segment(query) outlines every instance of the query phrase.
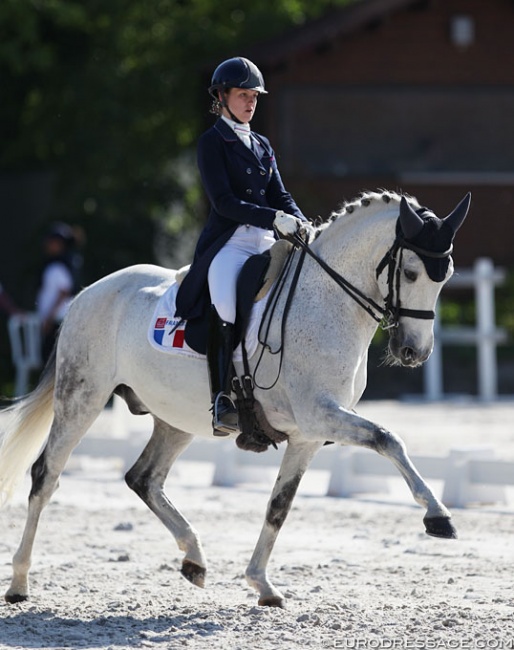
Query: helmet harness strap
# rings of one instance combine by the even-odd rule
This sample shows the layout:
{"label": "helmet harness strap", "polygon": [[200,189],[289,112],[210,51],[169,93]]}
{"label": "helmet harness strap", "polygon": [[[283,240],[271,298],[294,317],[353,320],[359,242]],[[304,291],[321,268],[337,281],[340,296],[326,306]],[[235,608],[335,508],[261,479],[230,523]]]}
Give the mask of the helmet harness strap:
{"label": "helmet harness strap", "polygon": [[240,119],[236,117],[230,109],[226,100],[226,93],[231,89],[223,87],[223,88],[218,89],[218,93],[219,101],[222,107],[226,109],[230,116],[233,121],[239,124],[244,124]]}

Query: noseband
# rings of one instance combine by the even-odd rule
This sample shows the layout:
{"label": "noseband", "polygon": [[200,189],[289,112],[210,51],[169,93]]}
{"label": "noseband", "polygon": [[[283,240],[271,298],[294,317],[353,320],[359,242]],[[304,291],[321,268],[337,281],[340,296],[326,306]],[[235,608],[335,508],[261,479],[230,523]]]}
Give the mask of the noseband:
{"label": "noseband", "polygon": [[449,257],[453,250],[453,244],[444,252],[429,251],[416,246],[398,235],[393,244],[377,267],[375,275],[377,280],[387,265],[388,271],[388,294],[385,300],[385,304],[380,321],[382,329],[386,330],[397,327],[401,316],[433,321],[435,314],[434,310],[414,310],[401,307],[400,290],[401,267],[404,249],[410,250],[419,255],[434,259],[441,259]]}
{"label": "noseband", "polygon": [[434,310],[416,310],[401,307],[400,293],[401,265],[404,249],[409,249],[417,254],[431,258],[442,259],[452,254],[453,246],[443,252],[436,252],[423,249],[411,244],[398,234],[392,245],[376,268],[375,273],[377,280],[387,266],[388,272],[388,293],[386,297],[384,306],[379,305],[333,269],[316,254],[310,248],[306,242],[298,235],[293,235],[294,243],[319,264],[324,271],[380,325],[383,330],[387,330],[398,327],[400,317],[407,317],[425,320],[432,320],[436,317]]}

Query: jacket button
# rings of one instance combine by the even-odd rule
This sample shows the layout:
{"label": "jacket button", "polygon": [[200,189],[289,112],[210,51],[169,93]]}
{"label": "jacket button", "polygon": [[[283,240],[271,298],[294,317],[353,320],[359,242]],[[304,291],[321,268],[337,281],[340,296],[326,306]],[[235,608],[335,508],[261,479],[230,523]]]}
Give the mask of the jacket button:
{"label": "jacket button", "polygon": [[264,195],[265,194],[265,190],[263,189],[261,189],[260,192],[261,195]]}
{"label": "jacket button", "polygon": [[252,194],[252,190],[249,188],[246,190],[246,194],[250,195]]}
{"label": "jacket button", "polygon": [[261,170],[260,173],[261,176],[265,176],[266,174],[267,173],[263,170]]}
{"label": "jacket button", "polygon": [[246,171],[247,174],[251,174],[252,173],[252,169],[251,168],[247,168]]}

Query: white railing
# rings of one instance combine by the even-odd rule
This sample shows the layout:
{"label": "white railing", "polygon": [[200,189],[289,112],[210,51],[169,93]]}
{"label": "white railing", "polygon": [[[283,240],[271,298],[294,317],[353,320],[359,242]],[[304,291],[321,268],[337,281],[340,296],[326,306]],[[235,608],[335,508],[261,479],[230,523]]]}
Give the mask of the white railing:
{"label": "white railing", "polygon": [[435,340],[432,355],[424,366],[424,376],[425,398],[435,401],[444,398],[443,379],[443,345],[475,345],[477,350],[478,395],[480,400],[486,402],[496,400],[498,392],[496,350],[497,345],[506,342],[508,336],[504,330],[496,327],[495,320],[495,287],[504,283],[506,275],[504,269],[495,269],[490,258],[481,258],[476,260],[472,269],[457,270],[448,283],[448,288],[473,288],[475,296],[476,323],[474,327],[467,326],[443,327],[437,314],[434,326]]}
{"label": "white railing", "polygon": [[[472,504],[506,503],[505,486],[514,486],[514,462],[497,460],[492,447],[487,445],[454,447],[446,456],[411,456],[412,461],[424,478],[443,481],[442,500],[447,506],[462,507]],[[391,462],[374,452],[353,447],[330,445],[320,450],[309,466],[309,470],[321,470],[327,473],[327,496],[350,497],[363,493],[388,493],[388,479],[400,478],[399,472]],[[232,487],[249,482],[273,482],[286,446],[281,444],[278,450],[271,449],[261,454],[239,450],[233,440],[200,439],[196,438],[179,460],[207,463],[212,473],[212,485]],[[150,435],[152,424],[150,416],[131,416],[120,398],[115,398],[114,407],[104,411],[73,453],[73,457],[80,462],[80,455],[105,458],[110,456],[120,460],[120,478],[138,457]]]}
{"label": "white railing", "polygon": [[41,322],[37,313],[26,313],[11,316],[8,322],[8,329],[10,341],[12,361],[16,371],[15,380],[15,396],[20,396],[28,393],[30,375],[31,371],[40,369],[42,366],[41,349]]}
{"label": "white railing", "polygon": [[[507,500],[506,488],[514,485],[514,461],[503,461],[496,458],[492,445],[467,445],[451,448],[443,455],[412,455],[411,459],[423,478],[439,481],[443,503],[452,507],[464,507],[471,504],[505,504]],[[121,398],[115,397],[113,408],[105,409],[74,451],[65,471],[70,472],[82,465],[82,457],[112,459],[120,480],[141,453],[152,431],[152,419],[150,415],[132,416]],[[324,472],[327,496],[347,498],[366,493],[387,494],[393,485],[390,480],[396,479],[396,485],[403,483],[399,472],[391,462],[374,452],[355,447],[329,445],[321,449],[310,464],[309,470]],[[242,483],[267,483],[271,486],[276,476],[286,445],[260,454],[239,450],[233,440],[205,439],[196,438],[180,457],[178,461],[204,463],[206,480],[217,486],[234,487]],[[0,430],[3,425],[3,415],[0,411]],[[405,485],[405,496],[410,501],[410,496]]]}
{"label": "white railing", "polygon": [[[514,485],[514,462],[497,460],[490,446],[452,448],[447,456],[412,456],[411,460],[424,478],[443,481],[442,501],[450,507],[465,507],[471,504],[507,503],[505,487]],[[330,446],[322,449],[309,465],[309,470],[323,470],[328,472],[327,496],[349,498],[364,493],[388,493],[388,479],[400,478],[399,472],[392,462],[373,452],[354,448]],[[211,464],[212,486],[233,487],[243,483],[271,482],[276,474],[283,454],[283,448],[268,451],[261,454],[239,450],[233,441],[213,441],[196,439],[179,460],[201,462]],[[112,456],[121,459],[121,474],[125,473],[142,451],[145,442],[118,438],[102,439],[86,436],[73,453],[74,457],[82,455],[106,457]]]}
{"label": "white railing", "polygon": [[[505,485],[514,485],[514,462],[496,461],[493,448],[484,446],[453,448],[447,457],[413,456],[411,460],[424,478],[443,481],[442,501],[450,507],[464,507],[471,504],[506,503]],[[400,477],[399,471],[392,462],[372,451],[346,447],[329,447],[321,449],[308,468],[329,471],[327,496],[348,498],[363,493],[388,493],[388,479]],[[255,481],[265,468],[277,467],[281,456],[280,451],[255,454],[239,450],[229,441],[222,441],[216,453],[213,485],[232,487],[244,482]]]}

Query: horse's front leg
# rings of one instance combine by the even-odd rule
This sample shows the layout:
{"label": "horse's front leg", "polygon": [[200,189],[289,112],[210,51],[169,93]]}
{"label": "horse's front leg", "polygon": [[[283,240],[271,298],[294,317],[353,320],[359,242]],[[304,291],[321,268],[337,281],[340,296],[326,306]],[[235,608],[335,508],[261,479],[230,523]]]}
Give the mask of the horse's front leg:
{"label": "horse's front leg", "polygon": [[268,577],[266,568],[278,534],[287,516],[301,480],[311,460],[322,444],[318,442],[289,442],[285,452],[275,484],[267,508],[266,517],[256,546],[246,572],[246,578],[249,584],[259,592],[259,605],[284,607],[284,597],[278,589],[276,589]]}
{"label": "horse's front leg", "polygon": [[427,510],[423,521],[428,535],[446,538],[457,538],[457,533],[451,521],[451,516],[448,510],[434,494],[432,490],[419,473],[408,456],[405,445],[399,436],[368,420],[348,411],[332,400],[324,399],[321,403],[320,409],[316,409],[319,425],[319,436],[339,444],[363,446],[372,449],[392,461],[398,469],[406,482],[416,502]]}

